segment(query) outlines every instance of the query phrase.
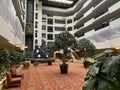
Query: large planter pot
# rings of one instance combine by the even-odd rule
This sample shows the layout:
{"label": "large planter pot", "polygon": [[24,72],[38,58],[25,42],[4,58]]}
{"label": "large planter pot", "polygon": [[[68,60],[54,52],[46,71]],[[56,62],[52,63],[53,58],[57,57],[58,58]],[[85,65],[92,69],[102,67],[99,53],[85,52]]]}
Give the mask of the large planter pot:
{"label": "large planter pot", "polygon": [[68,72],[68,64],[60,64],[60,70],[61,74],[67,74]]}
{"label": "large planter pot", "polygon": [[50,61],[48,61],[48,65],[52,65],[52,62]]}
{"label": "large planter pot", "polygon": [[84,68],[89,68],[90,64],[90,61],[84,61],[83,64],[84,64]]}

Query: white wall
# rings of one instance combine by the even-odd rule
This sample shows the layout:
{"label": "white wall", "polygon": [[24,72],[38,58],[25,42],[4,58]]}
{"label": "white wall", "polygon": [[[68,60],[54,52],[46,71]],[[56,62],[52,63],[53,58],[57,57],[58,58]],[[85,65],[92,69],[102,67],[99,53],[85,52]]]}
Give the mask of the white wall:
{"label": "white wall", "polygon": [[[23,44],[24,46],[25,42],[24,42],[25,40],[25,34],[22,29],[22,27],[18,18],[16,15],[16,13],[13,5],[12,0],[0,0],[0,35],[6,39],[7,39],[9,43],[10,43],[14,46],[16,44]],[[8,5],[8,7],[5,6]]]}

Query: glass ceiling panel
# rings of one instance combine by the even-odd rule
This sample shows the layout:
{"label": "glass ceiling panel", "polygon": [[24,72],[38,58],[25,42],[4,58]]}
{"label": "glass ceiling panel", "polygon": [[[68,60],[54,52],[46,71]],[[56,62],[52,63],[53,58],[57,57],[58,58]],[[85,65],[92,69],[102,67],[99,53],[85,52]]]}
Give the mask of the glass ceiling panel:
{"label": "glass ceiling panel", "polygon": [[59,3],[68,4],[72,4],[73,2],[74,1],[66,0],[47,0],[49,1]]}

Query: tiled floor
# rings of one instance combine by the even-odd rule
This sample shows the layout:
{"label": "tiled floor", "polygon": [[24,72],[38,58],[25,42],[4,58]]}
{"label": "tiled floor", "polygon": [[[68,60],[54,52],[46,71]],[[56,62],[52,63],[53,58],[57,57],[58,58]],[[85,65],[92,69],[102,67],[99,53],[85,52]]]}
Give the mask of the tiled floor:
{"label": "tiled floor", "polygon": [[70,65],[69,66],[68,74],[64,74],[64,75],[60,73],[59,63],[60,64],[62,63],[60,62],[56,62],[52,63],[52,65],[47,65],[47,63],[40,63],[39,66],[36,67],[31,64],[29,68],[30,69],[23,69],[18,73],[23,73],[24,75],[24,80],[23,78],[21,87],[11,87],[3,90],[80,90],[84,83],[84,78],[86,74],[87,70],[85,68],[84,70],[83,64],[70,62],[66,62]]}

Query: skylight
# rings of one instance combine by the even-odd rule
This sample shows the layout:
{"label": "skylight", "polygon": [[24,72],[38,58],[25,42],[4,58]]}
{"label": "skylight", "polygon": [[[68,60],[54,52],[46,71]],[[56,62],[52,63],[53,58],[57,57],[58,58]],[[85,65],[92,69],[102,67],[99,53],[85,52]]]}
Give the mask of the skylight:
{"label": "skylight", "polygon": [[74,1],[66,0],[48,0],[48,1],[60,3],[67,4],[72,4],[73,2]]}

